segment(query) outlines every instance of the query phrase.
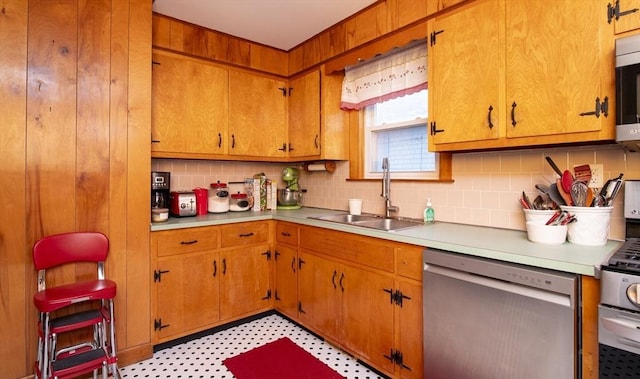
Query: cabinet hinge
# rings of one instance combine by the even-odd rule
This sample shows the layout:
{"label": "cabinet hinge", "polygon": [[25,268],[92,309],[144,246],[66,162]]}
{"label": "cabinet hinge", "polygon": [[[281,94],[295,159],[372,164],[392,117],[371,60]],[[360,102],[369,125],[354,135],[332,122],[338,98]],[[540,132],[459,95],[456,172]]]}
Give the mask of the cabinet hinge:
{"label": "cabinet hinge", "polygon": [[596,97],[595,102],[595,106],[594,111],[584,112],[583,112],[578,115],[583,116],[589,116],[593,115],[597,117],[598,119],[602,113],[604,117],[608,117],[609,104],[608,97],[605,96],[604,100],[601,101],[599,97]]}
{"label": "cabinet hinge", "polygon": [[268,289],[265,297],[262,298],[262,300],[267,300],[271,299],[272,296],[271,289]]}
{"label": "cabinet hinge", "polygon": [[616,0],[614,5],[613,6],[610,2],[607,6],[607,15],[608,23],[611,23],[614,18],[616,21],[622,16],[637,12],[640,9],[636,8],[620,12],[620,7],[619,0]]}
{"label": "cabinet hinge", "polygon": [[154,273],[154,282],[161,282],[162,273],[163,274],[168,273],[171,271],[167,270],[155,270]]}
{"label": "cabinet hinge", "polygon": [[272,254],[270,250],[269,250],[265,252],[260,255],[265,255],[267,259],[267,261],[270,261],[271,260],[271,256]]}
{"label": "cabinet hinge", "polygon": [[163,329],[170,326],[170,324],[163,325],[162,323],[162,319],[154,319],[154,331],[162,330]]}
{"label": "cabinet hinge", "polygon": [[389,355],[385,355],[383,356],[392,362],[392,363],[410,371],[411,371],[411,368],[403,364],[403,354],[398,350],[390,349],[390,353]]}
{"label": "cabinet hinge", "polygon": [[441,129],[437,129],[435,120],[434,121],[430,123],[430,135],[434,136],[438,133],[444,132],[446,130]]}
{"label": "cabinet hinge", "polygon": [[402,309],[404,299],[411,300],[411,298],[403,294],[400,290],[396,290],[393,296],[395,304],[401,307]]}
{"label": "cabinet hinge", "polygon": [[432,46],[436,44],[436,41],[437,35],[443,32],[444,32],[444,30],[440,30],[438,31],[433,31],[430,35],[430,46]]}

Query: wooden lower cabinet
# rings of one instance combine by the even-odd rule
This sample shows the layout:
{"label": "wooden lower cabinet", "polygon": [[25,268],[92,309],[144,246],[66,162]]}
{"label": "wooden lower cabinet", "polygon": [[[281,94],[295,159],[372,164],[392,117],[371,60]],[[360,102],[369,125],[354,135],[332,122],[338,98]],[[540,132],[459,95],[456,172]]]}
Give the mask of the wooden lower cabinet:
{"label": "wooden lower cabinet", "polygon": [[220,288],[220,313],[223,320],[267,310],[272,307],[272,293],[270,279],[270,269],[271,253],[268,244],[227,250],[221,253],[222,270]]}
{"label": "wooden lower cabinet", "polygon": [[[395,378],[422,378],[422,281],[400,275],[395,271],[416,273],[421,265],[421,248],[352,234],[311,227],[301,227],[298,274],[299,322],[382,372]],[[396,255],[403,258],[396,264],[403,270],[396,270],[394,263]],[[418,266],[407,270],[407,265]]]}
{"label": "wooden lower cabinet", "polygon": [[271,276],[272,262],[270,247],[271,223],[260,221],[221,226],[212,226],[152,232],[151,237],[153,271],[152,276],[152,327],[153,343],[160,343],[198,332],[221,324],[268,310],[273,308]]}

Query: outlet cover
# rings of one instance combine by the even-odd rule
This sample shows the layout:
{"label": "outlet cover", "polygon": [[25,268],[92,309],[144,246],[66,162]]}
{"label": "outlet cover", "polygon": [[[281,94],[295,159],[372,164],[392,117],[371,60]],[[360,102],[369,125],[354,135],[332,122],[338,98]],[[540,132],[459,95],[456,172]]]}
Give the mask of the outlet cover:
{"label": "outlet cover", "polygon": [[603,165],[601,164],[592,164],[590,165],[591,171],[591,175],[592,173],[591,179],[587,185],[591,188],[600,188],[604,185],[603,178],[604,178],[603,171]]}

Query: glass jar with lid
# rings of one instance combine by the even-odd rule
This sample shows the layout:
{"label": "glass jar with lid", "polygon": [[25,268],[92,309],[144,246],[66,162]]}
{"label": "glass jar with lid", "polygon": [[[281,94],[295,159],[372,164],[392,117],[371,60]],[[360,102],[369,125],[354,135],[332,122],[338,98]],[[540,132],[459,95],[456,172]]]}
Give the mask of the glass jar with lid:
{"label": "glass jar with lid", "polygon": [[230,211],[246,211],[250,209],[248,198],[247,194],[239,192],[235,194],[231,194],[230,205]]}
{"label": "glass jar with lid", "polygon": [[216,183],[211,183],[210,188],[208,194],[208,213],[225,213],[229,211],[229,195],[228,188],[226,183],[222,183],[219,181]]}

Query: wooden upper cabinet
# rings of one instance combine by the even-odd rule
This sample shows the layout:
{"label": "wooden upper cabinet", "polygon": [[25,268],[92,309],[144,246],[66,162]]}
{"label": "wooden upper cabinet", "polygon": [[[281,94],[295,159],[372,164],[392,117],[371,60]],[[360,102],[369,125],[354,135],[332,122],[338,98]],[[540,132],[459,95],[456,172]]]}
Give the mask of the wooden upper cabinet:
{"label": "wooden upper cabinet", "polygon": [[289,137],[288,149],[289,153],[289,157],[305,157],[318,156],[320,153],[320,75],[317,69],[305,75],[292,79],[289,83],[289,123],[288,127]]}
{"label": "wooden upper cabinet", "polygon": [[[427,14],[430,15],[443,10],[459,4],[469,0],[429,0],[425,3],[427,3]],[[406,1],[413,2],[412,0],[404,0]]]}
{"label": "wooden upper cabinet", "polygon": [[479,141],[498,138],[498,118],[501,105],[499,100],[500,70],[499,24],[490,20],[497,20],[500,9],[498,1],[492,0],[464,7],[449,15],[438,18],[429,25],[430,34],[435,36],[431,43],[428,59],[429,71],[429,124],[435,122],[435,129],[442,131],[430,136],[430,142],[436,145],[454,142]]}
{"label": "wooden upper cabinet", "polygon": [[603,1],[590,1],[577,3],[573,0],[555,1],[551,8],[547,4],[525,0],[506,1],[506,98],[508,109],[507,137],[525,137],[596,131],[602,128],[599,116],[581,115],[595,110],[596,98],[613,97],[614,93],[601,93],[600,68],[601,64],[613,64],[602,59],[599,34],[600,22],[605,5]]}
{"label": "wooden upper cabinet", "polygon": [[[606,8],[611,11],[611,22],[614,26],[614,30],[615,34],[619,34],[638,29],[640,28],[640,0],[610,0]],[[616,4],[618,9],[616,17]]]}
{"label": "wooden upper cabinet", "polygon": [[283,91],[287,91],[286,82],[281,80],[248,72],[229,70],[229,134],[230,138],[229,155],[261,157],[286,157],[287,125],[286,117],[287,113],[287,97]]}
{"label": "wooden upper cabinet", "polygon": [[607,39],[603,32],[606,27],[606,0],[601,0],[577,3],[571,0],[556,1],[552,8],[544,4],[525,0],[478,0],[439,17],[430,23],[430,32],[435,33],[435,42],[430,49],[430,127],[432,134],[429,147],[435,151],[460,151],[613,140],[615,136],[614,97],[614,76],[611,53],[611,38]]}
{"label": "wooden upper cabinet", "polygon": [[202,61],[179,56],[154,52],[153,57],[152,86],[152,156],[161,156],[166,153],[226,154],[227,149],[228,105],[228,70]]}

